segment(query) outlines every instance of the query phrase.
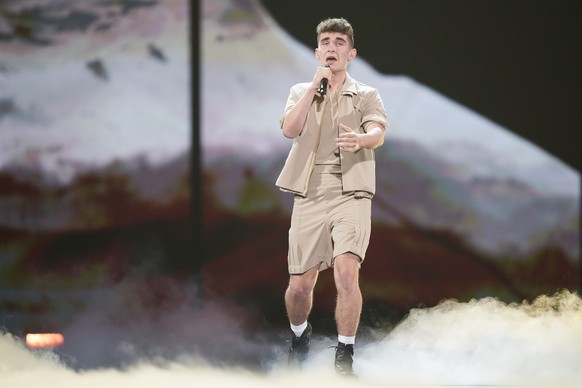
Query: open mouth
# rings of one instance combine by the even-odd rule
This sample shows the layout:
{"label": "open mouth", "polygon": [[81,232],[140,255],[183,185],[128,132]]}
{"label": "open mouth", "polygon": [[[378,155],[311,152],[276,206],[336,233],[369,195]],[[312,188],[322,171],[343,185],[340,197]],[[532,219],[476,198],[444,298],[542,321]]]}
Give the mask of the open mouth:
{"label": "open mouth", "polygon": [[337,62],[337,58],[333,57],[327,57],[326,59],[326,63],[330,65],[336,62]]}

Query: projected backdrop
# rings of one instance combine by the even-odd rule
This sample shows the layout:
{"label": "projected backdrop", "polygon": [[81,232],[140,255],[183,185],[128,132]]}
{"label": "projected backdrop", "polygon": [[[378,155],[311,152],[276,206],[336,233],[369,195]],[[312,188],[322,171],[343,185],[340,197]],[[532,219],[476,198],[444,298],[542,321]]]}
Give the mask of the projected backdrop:
{"label": "projected backdrop", "polygon": [[82,290],[103,290],[132,273],[160,274],[172,269],[188,259],[190,182],[189,157],[191,134],[190,111],[189,15],[188,2],[179,0],[167,2],[147,1],[118,2],[98,1],[50,2],[30,0],[0,2],[0,290],[1,326],[16,329],[54,330],[56,314],[71,314],[70,303],[82,310],[83,302],[92,296]]}

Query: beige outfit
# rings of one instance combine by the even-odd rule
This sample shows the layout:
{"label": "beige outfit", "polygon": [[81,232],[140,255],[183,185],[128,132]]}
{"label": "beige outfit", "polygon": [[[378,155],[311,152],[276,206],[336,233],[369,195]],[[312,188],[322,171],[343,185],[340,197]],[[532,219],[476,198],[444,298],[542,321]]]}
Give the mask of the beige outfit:
{"label": "beige outfit", "polygon": [[[292,147],[276,184],[282,190],[295,193],[289,238],[288,266],[290,274],[299,274],[317,266],[322,270],[333,266],[334,259],[340,254],[350,252],[356,255],[363,261],[368,246],[371,226],[371,199],[375,193],[375,163],[373,150],[363,148],[355,152],[345,152],[338,149],[336,142],[341,123],[360,133],[364,133],[371,122],[379,123],[385,129],[387,125],[385,109],[377,90],[354,80],[347,75],[342,90],[323,97],[315,96],[301,134],[294,139]],[[292,87],[281,122],[282,126],[286,115],[306,91],[310,84],[302,83]]]}
{"label": "beige outfit", "polygon": [[[375,121],[387,128],[386,113],[379,94],[377,90],[354,80],[346,74],[346,79],[336,103],[328,103],[329,97],[316,97],[308,114],[304,128],[300,135],[295,138],[290,152],[276,184],[280,189],[305,196],[307,192],[308,181],[315,164],[316,153],[320,142],[321,127],[325,110],[331,110],[332,128],[338,133],[340,122],[360,133],[364,133],[368,124]],[[374,151],[363,148],[355,152],[347,152],[341,151],[339,156],[342,170],[343,192],[360,191],[375,194],[375,170]],[[283,124],[286,114],[297,102],[306,91],[311,83],[303,83],[292,86],[283,117],[279,123]]]}

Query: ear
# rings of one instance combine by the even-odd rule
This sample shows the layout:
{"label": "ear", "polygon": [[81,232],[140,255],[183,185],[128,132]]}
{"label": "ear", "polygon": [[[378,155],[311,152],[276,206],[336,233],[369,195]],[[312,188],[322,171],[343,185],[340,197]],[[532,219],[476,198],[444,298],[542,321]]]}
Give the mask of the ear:
{"label": "ear", "polygon": [[319,63],[320,60],[319,49],[317,48],[315,48],[315,56]]}
{"label": "ear", "polygon": [[350,61],[355,58],[357,54],[357,50],[354,48],[350,51],[349,58]]}

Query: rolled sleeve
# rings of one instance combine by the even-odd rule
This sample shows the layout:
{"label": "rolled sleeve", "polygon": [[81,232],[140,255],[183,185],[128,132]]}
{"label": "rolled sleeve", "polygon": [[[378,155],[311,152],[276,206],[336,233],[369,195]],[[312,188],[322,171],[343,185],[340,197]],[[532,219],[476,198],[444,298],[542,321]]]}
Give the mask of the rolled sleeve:
{"label": "rolled sleeve", "polygon": [[382,126],[382,129],[385,130],[388,128],[388,124],[386,111],[378,91],[374,89],[374,92],[369,95],[365,102],[362,119],[362,125],[365,129],[373,122],[377,123]]}
{"label": "rolled sleeve", "polygon": [[287,114],[294,106],[300,98],[305,91],[304,84],[298,84],[291,87],[289,95],[286,104],[284,112],[280,118],[279,122],[280,128],[282,128]]}

